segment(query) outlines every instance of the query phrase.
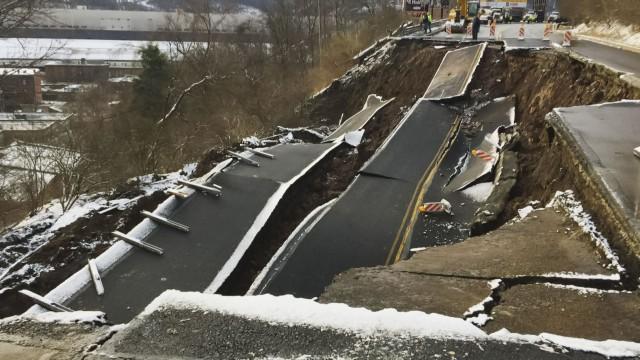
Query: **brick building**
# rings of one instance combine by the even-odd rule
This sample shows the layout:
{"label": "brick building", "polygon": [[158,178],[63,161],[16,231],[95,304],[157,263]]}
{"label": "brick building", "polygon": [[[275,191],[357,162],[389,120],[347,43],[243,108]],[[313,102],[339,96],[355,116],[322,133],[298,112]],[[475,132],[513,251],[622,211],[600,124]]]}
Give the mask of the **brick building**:
{"label": "brick building", "polygon": [[104,82],[108,80],[110,76],[110,68],[109,64],[47,64],[44,68],[46,81],[50,83],[66,82],[79,83],[87,83]]}
{"label": "brick building", "polygon": [[26,68],[0,68],[0,111],[14,111],[20,108],[20,105],[31,105],[36,106],[42,102],[42,79],[43,75],[38,69]]}

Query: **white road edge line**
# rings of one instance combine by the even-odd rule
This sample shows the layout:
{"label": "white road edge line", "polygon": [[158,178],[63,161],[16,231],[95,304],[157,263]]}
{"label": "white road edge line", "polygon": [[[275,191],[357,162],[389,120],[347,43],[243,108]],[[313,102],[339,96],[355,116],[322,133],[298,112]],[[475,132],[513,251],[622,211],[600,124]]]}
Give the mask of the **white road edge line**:
{"label": "white road edge line", "polygon": [[286,192],[295,182],[303,176],[327,155],[342,143],[335,143],[321,154],[297,175],[286,183],[281,184],[274,194],[268,200],[266,204],[256,218],[254,222],[238,245],[233,253],[217,274],[210,285],[203,292],[212,294],[216,292],[233,271],[259,232],[264,226]]}
{"label": "white road edge line", "polygon": [[[293,231],[286,240],[272,257],[267,265],[266,265],[255,279],[246,294],[247,296],[254,295],[255,292],[262,283],[271,270],[274,264],[289,247],[290,244],[304,229],[306,233],[310,232],[331,208],[334,203],[339,199],[335,198],[319,206],[310,212]],[[322,211],[322,213],[308,226],[307,226],[312,218]]]}
{"label": "white road edge line", "polygon": [[[87,264],[48,293],[45,297],[58,303],[64,303],[75,296],[92,282]],[[96,266],[103,277],[114,267],[126,257],[135,247],[121,240],[115,243],[95,259]],[[146,218],[126,234],[135,238],[145,239],[150,233],[160,226],[150,219]],[[170,196],[166,200],[156,207],[152,214],[163,216],[167,216],[180,206],[184,201],[179,199],[174,196]],[[209,172],[203,176],[194,180],[194,182],[203,183],[210,181],[223,170],[233,162],[231,158],[218,164]],[[32,306],[24,314],[36,314],[44,312],[44,309],[38,306]],[[184,192],[191,194],[196,191],[190,189],[184,189]]]}

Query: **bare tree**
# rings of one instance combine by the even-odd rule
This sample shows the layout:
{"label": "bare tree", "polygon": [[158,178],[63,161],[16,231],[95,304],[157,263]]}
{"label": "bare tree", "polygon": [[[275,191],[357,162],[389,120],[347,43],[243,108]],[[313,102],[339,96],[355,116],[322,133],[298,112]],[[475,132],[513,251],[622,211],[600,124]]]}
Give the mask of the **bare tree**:
{"label": "bare tree", "polygon": [[44,0],[4,0],[0,2],[0,33],[5,33],[10,30],[24,26],[36,13],[38,13],[44,2]]}

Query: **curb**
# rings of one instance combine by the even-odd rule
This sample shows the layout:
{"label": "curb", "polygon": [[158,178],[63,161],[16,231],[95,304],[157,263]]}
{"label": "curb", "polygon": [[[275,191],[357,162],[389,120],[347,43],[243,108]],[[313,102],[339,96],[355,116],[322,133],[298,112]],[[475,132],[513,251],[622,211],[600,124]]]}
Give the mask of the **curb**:
{"label": "curb", "polygon": [[614,41],[586,35],[576,34],[576,38],[579,40],[585,40],[589,41],[614,48],[636,53],[640,55],[640,47],[637,47]]}

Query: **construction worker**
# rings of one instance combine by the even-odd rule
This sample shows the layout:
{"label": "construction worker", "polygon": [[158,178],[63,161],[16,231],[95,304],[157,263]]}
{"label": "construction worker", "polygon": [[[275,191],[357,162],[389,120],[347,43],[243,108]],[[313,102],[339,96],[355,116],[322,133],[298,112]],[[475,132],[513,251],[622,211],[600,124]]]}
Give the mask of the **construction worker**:
{"label": "construction worker", "polygon": [[472,32],[473,40],[478,40],[478,35],[480,28],[481,23],[480,21],[479,14],[477,13],[474,18],[472,24]]}
{"label": "construction worker", "polygon": [[431,32],[431,26],[430,15],[428,12],[424,12],[421,17],[421,20],[423,28],[425,32],[425,33],[430,32]]}

